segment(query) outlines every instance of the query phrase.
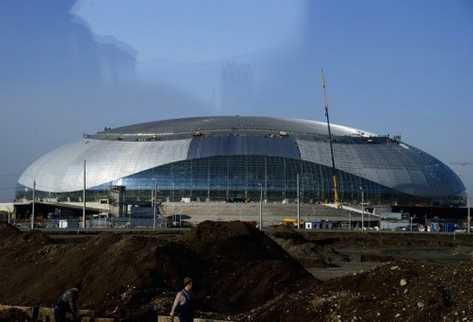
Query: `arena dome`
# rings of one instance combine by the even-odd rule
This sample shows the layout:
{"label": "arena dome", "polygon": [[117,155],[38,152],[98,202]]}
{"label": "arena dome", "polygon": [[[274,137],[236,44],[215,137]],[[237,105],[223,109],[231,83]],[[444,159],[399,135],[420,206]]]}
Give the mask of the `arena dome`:
{"label": "arena dome", "polygon": [[[44,155],[30,165],[19,178],[16,198],[27,198],[35,180],[38,193],[53,195],[57,198],[70,200],[78,197],[83,188],[84,159],[87,165],[87,181],[88,198],[99,198],[114,186],[122,186],[127,192],[127,198],[142,200],[150,198],[150,190],[158,188],[161,197],[171,201],[178,201],[184,198],[198,201],[257,200],[262,186],[265,200],[278,201],[294,198],[297,188],[296,179],[299,175],[301,197],[304,202],[330,201],[332,188],[331,176],[333,172],[327,127],[326,123],[308,120],[239,116],[214,116],[166,120],[105,129],[95,134],[84,136],[80,141],[62,146]],[[466,189],[458,176],[446,165],[432,156],[396,138],[378,135],[369,132],[340,125],[332,125],[334,152],[339,194],[343,201],[359,200],[360,189],[365,192],[366,198],[383,203],[448,202],[463,195]]]}

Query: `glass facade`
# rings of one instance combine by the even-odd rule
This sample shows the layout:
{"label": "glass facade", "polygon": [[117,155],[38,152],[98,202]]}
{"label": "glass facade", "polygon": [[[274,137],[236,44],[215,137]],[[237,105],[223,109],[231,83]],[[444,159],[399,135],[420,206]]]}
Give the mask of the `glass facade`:
{"label": "glass facade", "polygon": [[[158,189],[159,199],[165,201],[181,201],[184,197],[194,201],[258,201],[260,197],[260,191],[262,187],[264,199],[271,202],[280,202],[284,200],[291,202],[295,201],[297,197],[297,176],[299,175],[300,198],[304,202],[310,203],[331,201],[333,196],[332,175],[332,168],[309,162],[279,157],[255,156],[224,156],[181,161],[154,168],[98,186],[88,190],[87,197],[88,201],[97,201],[108,196],[109,192],[113,186],[124,186],[126,190],[126,198],[128,203],[149,203],[151,199],[151,190]],[[341,200],[347,202],[359,202],[361,198],[361,187],[364,191],[365,198],[373,202],[399,202],[408,203],[411,199],[419,202],[420,198],[403,194],[375,183],[347,173],[342,171],[337,171],[338,185],[338,191]],[[81,201],[82,191],[67,193],[50,193],[38,191],[38,198],[55,198],[59,201]],[[31,191],[20,186],[16,196],[29,198]]]}

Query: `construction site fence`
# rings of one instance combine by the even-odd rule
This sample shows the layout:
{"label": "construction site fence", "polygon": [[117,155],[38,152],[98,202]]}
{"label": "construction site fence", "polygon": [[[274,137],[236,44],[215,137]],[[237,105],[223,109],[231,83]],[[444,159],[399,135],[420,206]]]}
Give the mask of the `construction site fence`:
{"label": "construction site fence", "polygon": [[[48,219],[39,221],[35,221],[33,228],[41,230],[62,231],[91,230],[147,230],[173,228],[185,228],[183,223],[170,223],[164,220],[149,218],[126,218],[116,218],[86,219],[85,228],[81,218],[61,219]],[[17,221],[12,223],[20,229],[23,230],[30,230],[32,227],[31,221]]]}

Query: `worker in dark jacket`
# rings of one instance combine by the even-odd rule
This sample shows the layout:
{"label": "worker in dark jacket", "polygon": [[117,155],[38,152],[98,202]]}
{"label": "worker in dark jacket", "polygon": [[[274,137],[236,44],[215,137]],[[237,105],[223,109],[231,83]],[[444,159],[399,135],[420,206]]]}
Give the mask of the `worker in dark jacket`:
{"label": "worker in dark jacket", "polygon": [[[78,283],[75,287],[67,290],[59,297],[54,308],[54,312],[55,320],[57,322],[80,321],[78,302],[79,294],[81,290],[81,283]],[[72,320],[67,318],[68,312],[72,316]]]}
{"label": "worker in dark jacket", "polygon": [[174,316],[177,311],[180,322],[192,322],[194,318],[194,314],[192,290],[192,279],[188,277],[184,278],[184,288],[178,292],[174,301],[170,315],[172,321],[174,321]]}

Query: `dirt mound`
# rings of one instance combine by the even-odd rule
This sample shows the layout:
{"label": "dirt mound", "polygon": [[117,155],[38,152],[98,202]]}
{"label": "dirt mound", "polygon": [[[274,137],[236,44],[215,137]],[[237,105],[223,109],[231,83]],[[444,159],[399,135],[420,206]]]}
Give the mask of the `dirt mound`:
{"label": "dirt mound", "polygon": [[345,262],[350,260],[349,256],[342,254],[328,245],[322,245],[316,241],[308,239],[305,235],[290,227],[281,226],[272,231],[270,236],[287,252],[307,268],[318,267],[336,267],[338,262]]}
{"label": "dirt mound", "polygon": [[332,280],[319,285],[311,285],[304,288],[300,291],[285,295],[264,309],[255,311],[251,317],[253,321],[348,321],[395,321],[399,320],[410,321],[473,321],[473,308],[471,301],[473,291],[470,286],[473,279],[473,269],[470,263],[442,265],[404,261],[386,264],[370,272]]}
{"label": "dirt mound", "polygon": [[231,239],[235,237],[253,235],[258,232],[255,228],[248,224],[241,222],[237,221],[231,222],[221,222],[205,221],[199,225],[186,236],[189,240],[195,242],[197,241],[203,243],[208,244],[219,241],[223,239]]}
{"label": "dirt mound", "polygon": [[[172,245],[158,249],[158,263],[164,263],[169,267],[161,267],[162,280],[168,282],[167,286],[176,288],[187,273],[195,279],[196,297],[201,301],[200,305],[205,310],[220,312],[240,312],[257,306],[285,290],[289,290],[294,282],[304,279],[314,280],[301,265],[290,256],[278,245],[264,234],[250,225],[240,222],[219,223],[213,222],[204,222],[184,237],[182,245]],[[176,250],[184,256],[177,257],[173,254]]]}
{"label": "dirt mound", "polygon": [[299,266],[285,251],[263,233],[252,226],[242,222],[234,222],[220,223],[207,221],[199,225],[185,237],[186,242],[193,250],[206,258],[224,258],[230,260],[249,260],[253,259],[266,260],[264,259],[286,260],[299,267]]}
{"label": "dirt mound", "polygon": [[[473,316],[473,308],[470,303],[473,293],[470,287],[465,287],[473,279],[473,270],[470,263],[451,265],[442,265],[422,263],[407,261],[403,261],[380,267],[372,272],[329,282],[324,286],[329,295],[334,295],[342,288],[345,293],[339,295],[334,302],[343,303],[343,310],[342,315],[345,319],[356,311],[363,312],[363,317],[367,320],[386,320],[400,318],[409,321],[423,321],[462,320],[465,316],[470,320]],[[376,310],[371,306],[370,302],[376,302]]]}
{"label": "dirt mound", "polygon": [[9,224],[0,223],[0,247],[9,245],[13,244],[17,244],[17,246],[22,246],[29,245],[27,246],[36,245],[43,245],[50,242],[48,236],[43,233],[38,231],[22,233],[19,229]]}
{"label": "dirt mound", "polygon": [[361,254],[360,257],[360,262],[390,262],[395,260],[396,259],[392,256],[386,256],[381,254],[371,253],[367,253],[365,254]]}
{"label": "dirt mound", "polygon": [[96,309],[100,312],[105,312],[112,309],[126,299],[128,292],[148,283],[154,263],[156,240],[151,238],[109,234],[102,234],[81,242],[64,244],[52,241],[41,233],[28,233],[17,236],[14,243],[1,249],[2,253],[0,260],[0,303],[4,304],[25,305],[40,305],[51,306],[65,289],[72,287],[79,282],[83,282],[83,289],[80,302],[83,307]]}
{"label": "dirt mound", "polygon": [[[330,260],[343,260],[344,256],[331,249],[333,245],[349,245],[349,234],[311,235],[285,228],[276,230],[271,238],[253,227],[240,222],[221,223],[205,222],[184,235],[160,235],[150,234],[138,235],[107,233],[81,238],[73,237],[66,242],[59,239],[51,239],[40,233],[22,233],[7,225],[0,226],[0,303],[19,305],[52,305],[62,291],[80,281],[84,284],[80,301],[83,308],[95,309],[98,315],[109,315],[116,307],[116,317],[124,321],[151,321],[155,315],[155,306],[160,313],[168,313],[176,291],[181,287],[183,278],[188,275],[194,279],[195,295],[199,309],[216,318],[226,318],[229,314],[233,320],[283,322],[318,321],[473,321],[473,290],[470,286],[473,279],[473,267],[470,262],[443,264],[409,261],[393,261],[372,271],[322,282],[315,280],[283,247],[298,257],[318,256],[330,264]],[[358,234],[352,238],[361,245],[394,243],[394,236],[374,236]],[[384,260],[376,252],[364,253],[364,260]],[[415,242],[413,237],[401,243]],[[431,245],[437,242],[433,239],[426,244]]]}
{"label": "dirt mound", "polygon": [[0,223],[0,241],[2,241],[10,238],[15,237],[21,234],[21,231],[15,227],[9,224],[5,223]]}
{"label": "dirt mound", "polygon": [[175,293],[181,286],[184,276],[191,276],[194,280],[196,298],[201,309],[216,312],[241,312],[258,306],[277,295],[291,290],[291,285],[305,280],[315,281],[305,269],[273,241],[257,229],[242,223],[219,223],[205,222],[181,238],[170,239],[166,236],[144,235],[139,236],[108,233],[104,233],[72,243],[64,243],[52,240],[40,233],[20,234],[13,238],[14,243],[1,249],[0,266],[0,303],[20,305],[52,305],[63,291],[81,281],[83,286],[80,302],[82,307],[93,309],[102,314],[108,314],[117,307],[122,317],[151,303],[160,303],[159,311],[168,313]]}

